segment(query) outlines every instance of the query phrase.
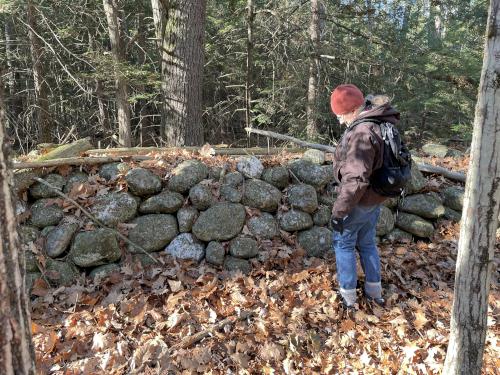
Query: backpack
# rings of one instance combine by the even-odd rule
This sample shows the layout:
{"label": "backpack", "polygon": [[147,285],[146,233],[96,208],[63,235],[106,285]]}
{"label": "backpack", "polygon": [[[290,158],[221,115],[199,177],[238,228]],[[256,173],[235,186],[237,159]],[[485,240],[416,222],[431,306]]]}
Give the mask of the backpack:
{"label": "backpack", "polygon": [[373,172],[370,178],[370,184],[372,188],[377,194],[387,197],[395,197],[403,195],[405,187],[411,179],[411,167],[412,161],[410,152],[402,140],[398,130],[394,125],[388,122],[383,122],[377,119],[365,118],[350,126],[351,128],[356,125],[369,122],[379,124],[382,138],[384,141],[384,145],[382,158],[383,162],[381,167]]}

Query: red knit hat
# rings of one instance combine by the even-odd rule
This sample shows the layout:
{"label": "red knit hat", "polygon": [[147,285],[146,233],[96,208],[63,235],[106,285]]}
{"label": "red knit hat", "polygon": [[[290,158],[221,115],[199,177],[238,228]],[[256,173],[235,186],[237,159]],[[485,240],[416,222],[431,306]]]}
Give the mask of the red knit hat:
{"label": "red knit hat", "polygon": [[353,111],[362,105],[365,101],[363,94],[359,88],[352,84],[346,84],[337,86],[331,95],[331,108],[333,113],[337,115],[343,115]]}

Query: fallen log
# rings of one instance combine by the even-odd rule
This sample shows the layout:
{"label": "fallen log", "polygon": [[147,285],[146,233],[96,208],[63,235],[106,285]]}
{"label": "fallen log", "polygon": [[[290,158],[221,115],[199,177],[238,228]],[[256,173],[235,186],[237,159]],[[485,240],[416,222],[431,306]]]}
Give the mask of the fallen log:
{"label": "fallen log", "polygon": [[[68,158],[78,156],[93,147],[88,138],[86,138],[67,144],[56,147],[47,153],[39,157],[31,163],[37,163],[49,161],[55,159]],[[41,168],[41,166],[34,164],[37,166],[29,167],[34,169],[22,169],[14,172],[14,188],[17,193],[25,190],[31,186],[34,182],[34,177],[42,177],[49,172]],[[14,163],[15,165],[20,163]],[[19,169],[18,167],[13,169]]]}
{"label": "fallen log", "polygon": [[[335,153],[335,147],[324,145],[307,142],[290,136],[284,135],[274,132],[270,131],[266,131],[247,127],[245,129],[248,133],[252,133],[259,134],[278,139],[283,140],[289,141],[302,146],[320,150],[331,153]],[[419,170],[422,172],[441,175],[449,179],[462,182],[466,182],[466,175],[460,172],[455,172],[447,169],[443,167],[435,166],[424,163],[415,163]]]}
{"label": "fallen log", "polygon": [[[13,169],[40,168],[46,168],[69,165],[73,166],[88,165],[93,165],[104,164],[114,162],[118,162],[122,161],[124,157],[120,156],[112,156],[108,157],[82,157],[66,158],[50,160],[38,162],[21,162],[13,163]],[[150,160],[154,157],[140,156],[131,156],[127,158],[135,161],[139,161]]]}

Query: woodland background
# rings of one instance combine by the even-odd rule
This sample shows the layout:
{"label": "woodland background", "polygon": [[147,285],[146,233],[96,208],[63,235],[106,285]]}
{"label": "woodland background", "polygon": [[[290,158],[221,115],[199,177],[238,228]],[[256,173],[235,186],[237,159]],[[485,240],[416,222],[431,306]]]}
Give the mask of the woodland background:
{"label": "woodland background", "polygon": [[[229,0],[207,2],[205,27],[202,31],[205,52],[202,76],[190,78],[190,83],[202,88],[201,118],[191,118],[189,126],[202,128],[203,137],[194,142],[226,143],[245,147],[250,143],[243,129],[248,125],[329,143],[340,135],[341,129],[329,109],[329,94],[336,85],[347,82],[355,83],[366,93],[386,93],[402,114],[401,126],[410,142],[436,138],[470,140],[482,58],[484,27],[487,15],[487,2],[483,0],[368,0],[296,1]],[[163,137],[162,84],[173,78],[162,73],[157,25],[152,10],[163,1],[107,1],[114,4],[120,32],[120,42],[113,48],[108,31],[109,23],[102,1],[34,0],[22,1],[1,0],[0,19],[3,35],[0,39],[0,58],[9,132],[17,152],[26,153],[41,141],[58,143],[69,134],[70,138],[92,137],[92,143],[102,146],[117,145],[118,116],[115,78],[118,74],[122,79],[130,114],[132,145],[182,145],[183,141],[173,141]],[[174,23],[166,26],[170,44],[187,43]],[[196,27],[203,28],[202,21]]]}

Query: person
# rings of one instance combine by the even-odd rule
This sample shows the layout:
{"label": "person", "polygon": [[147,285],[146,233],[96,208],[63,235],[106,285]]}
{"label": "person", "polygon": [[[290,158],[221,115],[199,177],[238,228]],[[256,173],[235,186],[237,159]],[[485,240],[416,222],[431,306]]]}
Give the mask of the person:
{"label": "person", "polygon": [[341,124],[347,127],[336,149],[334,156],[334,173],[337,186],[337,198],[332,208],[333,245],[335,253],[340,296],[345,307],[354,309],[357,299],[357,283],[356,250],[358,250],[365,277],[364,294],[367,299],[381,305],[385,302],[382,295],[380,258],[376,244],[376,227],[380,211],[380,204],[387,198],[376,193],[370,186],[370,177],[374,171],[382,166],[384,145],[378,121],[396,124],[399,120],[399,112],[392,108],[387,97],[381,96],[366,100],[359,88],[351,84],[344,84],[335,88],[331,95],[331,109]]}

